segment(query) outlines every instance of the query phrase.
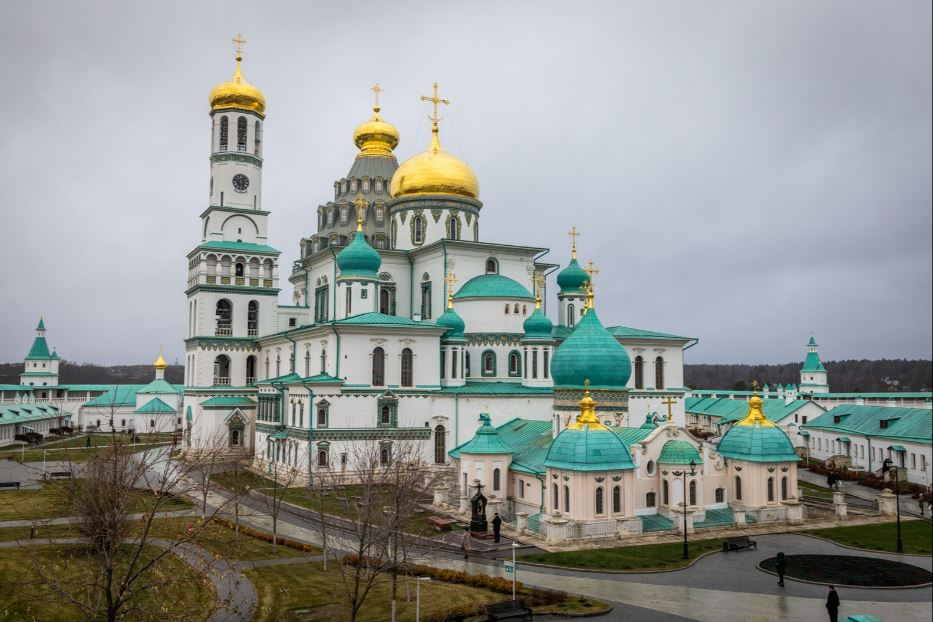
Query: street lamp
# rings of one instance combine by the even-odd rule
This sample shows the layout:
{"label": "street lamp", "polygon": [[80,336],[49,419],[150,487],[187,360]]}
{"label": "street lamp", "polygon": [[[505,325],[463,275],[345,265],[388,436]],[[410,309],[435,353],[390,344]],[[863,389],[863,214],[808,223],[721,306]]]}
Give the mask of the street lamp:
{"label": "street lamp", "polygon": [[512,600],[516,600],[516,577],[517,573],[516,562],[516,551],[519,546],[518,543],[513,541],[512,544]]}
{"label": "street lamp", "polygon": [[899,493],[898,468],[894,466],[891,458],[887,458],[883,461],[882,470],[882,475],[893,469],[894,473],[895,485],[896,513],[897,531],[897,536],[896,549],[898,553],[902,553],[903,549],[901,533],[900,515],[899,508]]}
{"label": "street lamp", "polygon": [[688,505],[687,492],[687,475],[693,477],[696,473],[695,469],[696,465],[695,461],[691,460],[689,464],[690,468],[689,474],[685,469],[682,471],[673,471],[672,474],[676,477],[682,477],[683,487],[683,532],[684,538],[682,556],[684,560],[689,560],[688,541],[688,536],[687,509]]}
{"label": "street lamp", "polygon": [[415,622],[420,622],[420,585],[422,581],[431,581],[431,577],[416,577],[416,609]]}

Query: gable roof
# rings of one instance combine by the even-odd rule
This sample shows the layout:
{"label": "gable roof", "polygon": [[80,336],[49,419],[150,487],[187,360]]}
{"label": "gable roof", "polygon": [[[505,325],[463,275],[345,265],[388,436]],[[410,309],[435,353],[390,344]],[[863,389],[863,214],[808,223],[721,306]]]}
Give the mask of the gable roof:
{"label": "gable roof", "polygon": [[157,379],[146,385],[137,391],[137,393],[144,394],[169,394],[171,393],[178,394],[182,393],[182,387],[178,385],[173,385],[162,379]]}
{"label": "gable roof", "polygon": [[[933,433],[933,414],[930,409],[858,405],[846,405],[838,406],[807,423],[801,428],[822,430],[839,433],[845,433],[930,444]],[[887,422],[887,428],[880,427],[882,420]]]}
{"label": "gable roof", "polygon": [[[725,422],[734,422],[743,419],[748,411],[748,401],[744,399],[739,399],[708,397],[690,397],[685,400],[686,412],[692,414],[719,417]],[[762,410],[769,421],[778,423],[790,416],[808,404],[814,404],[809,400],[794,400],[788,403],[781,399],[762,399]]]}
{"label": "gable roof", "polygon": [[177,413],[177,410],[158,398],[154,398],[136,410],[136,413],[141,414],[173,414]]}
{"label": "gable roof", "polygon": [[84,403],[82,407],[89,407],[106,408],[124,406],[135,406],[137,393],[144,385],[110,385],[104,393]]}

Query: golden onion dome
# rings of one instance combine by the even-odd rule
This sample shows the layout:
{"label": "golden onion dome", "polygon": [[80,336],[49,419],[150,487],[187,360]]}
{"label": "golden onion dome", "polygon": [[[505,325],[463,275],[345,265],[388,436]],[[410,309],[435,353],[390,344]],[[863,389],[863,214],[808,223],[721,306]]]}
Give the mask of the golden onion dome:
{"label": "golden onion dome", "polygon": [[373,116],[367,121],[357,127],[353,134],[354,144],[361,150],[357,157],[382,156],[380,157],[394,157],[392,151],[397,145],[399,141],[399,133],[395,126],[383,120],[379,113],[381,108],[377,105],[373,109]]}
{"label": "golden onion dome", "polygon": [[153,365],[156,369],[164,369],[167,367],[167,363],[164,358],[161,352]]}
{"label": "golden onion dome", "polygon": [[264,116],[266,105],[265,97],[257,87],[245,81],[242,75],[241,68],[242,55],[238,53],[236,57],[236,65],[234,74],[231,80],[219,84],[212,89],[209,100],[212,111],[227,109],[243,109],[252,111]]}
{"label": "golden onion dome", "polygon": [[390,191],[393,197],[429,194],[444,194],[461,196],[475,199],[479,199],[479,182],[473,170],[462,160],[443,149],[439,142],[436,121],[432,128],[432,140],[428,149],[412,157],[401,164],[392,177]]}

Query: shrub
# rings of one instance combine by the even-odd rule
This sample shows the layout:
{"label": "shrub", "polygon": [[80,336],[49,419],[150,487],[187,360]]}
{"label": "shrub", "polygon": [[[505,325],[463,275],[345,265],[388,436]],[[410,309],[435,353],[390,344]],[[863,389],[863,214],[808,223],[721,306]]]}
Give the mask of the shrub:
{"label": "shrub", "polygon": [[[281,536],[276,537],[276,543],[297,550],[305,552],[313,552],[317,549],[311,544],[296,541]],[[274,542],[271,534],[242,525],[239,528],[239,532],[250,537],[270,543]],[[231,529],[236,529],[236,523],[225,518],[215,517],[214,522],[224,527]]]}

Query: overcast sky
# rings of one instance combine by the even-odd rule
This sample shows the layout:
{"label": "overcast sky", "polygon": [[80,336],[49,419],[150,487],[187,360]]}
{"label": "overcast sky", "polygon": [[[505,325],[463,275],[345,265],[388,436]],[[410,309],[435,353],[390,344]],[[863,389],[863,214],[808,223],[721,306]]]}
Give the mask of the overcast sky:
{"label": "overcast sky", "polygon": [[44,315],[50,342],[68,360],[108,363],[149,363],[165,343],[167,359],[184,360],[186,254],[197,244],[209,187],[209,90],[233,73],[232,35],[240,31],[247,40],[244,73],[268,98],[262,202],[271,212],[271,244],[282,250],[282,302],[290,302],[289,267],[298,254],[298,237],[314,233],[316,206],[332,197],[332,181],[347,174],[356,152],[350,134],[370,114],[372,84],[383,86],[383,115],[400,129],[399,161],[424,149],[430,131],[420,100],[435,80],[452,103],[442,124],[442,142],[474,168],[481,183],[482,240],[551,247],[544,260],[566,265],[571,225],[581,230],[580,256],[598,266],[597,307],[602,321],[698,337],[687,362],[775,362],[799,360],[812,332],[824,358],[931,357],[931,5],[929,0],[896,1],[651,2],[250,2],[3,2],[0,28],[2,219],[0,361],[20,361],[28,350],[39,315]]}

